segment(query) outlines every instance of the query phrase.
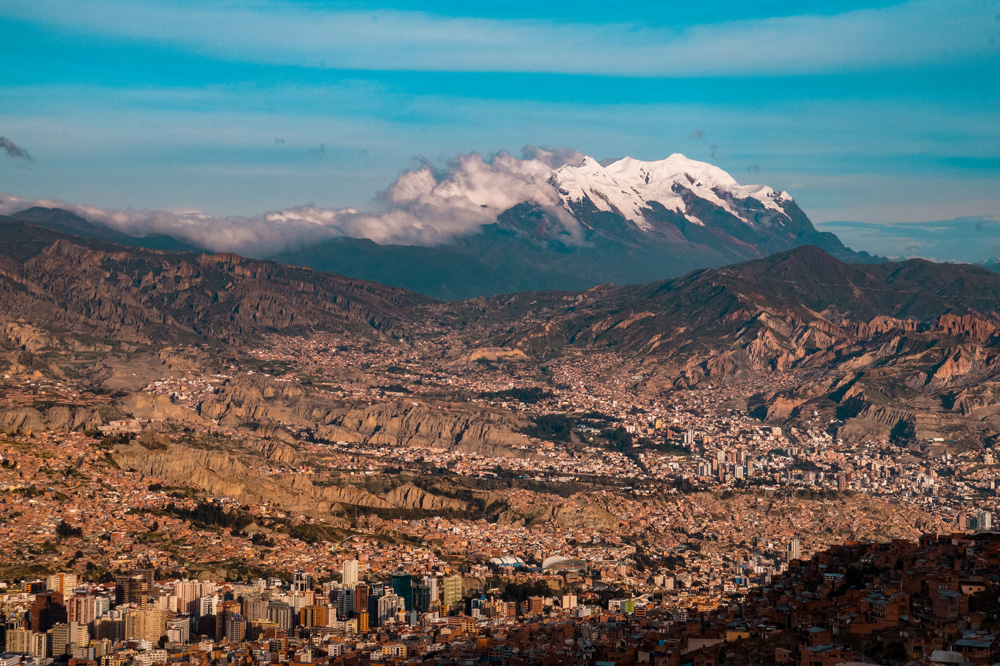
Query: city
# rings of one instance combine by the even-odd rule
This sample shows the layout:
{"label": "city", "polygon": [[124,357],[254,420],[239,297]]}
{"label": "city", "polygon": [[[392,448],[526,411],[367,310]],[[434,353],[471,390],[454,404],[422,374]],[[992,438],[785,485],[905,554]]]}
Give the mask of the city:
{"label": "city", "polygon": [[[530,365],[456,364],[438,350],[321,336],[276,338],[221,374],[192,374],[147,383],[141,393],[179,407],[166,417],[114,420],[86,432],[24,432],[8,436],[0,453],[0,533],[13,547],[0,552],[6,649],[39,661],[72,658],[75,664],[149,664],[185,660],[312,663],[332,658],[348,663],[488,658],[510,663],[589,663],[635,659],[643,650],[666,663],[711,659],[720,640],[768,635],[779,628],[753,624],[746,610],[760,590],[803,572],[844,542],[891,542],[898,549],[936,533],[990,532],[997,507],[993,453],[975,449],[926,459],[902,455],[894,442],[844,443],[817,420],[808,428],[764,426],[733,401],[757,391],[752,382],[651,394],[643,388],[641,369],[620,356],[565,357],[546,366],[544,382]],[[239,438],[250,451],[253,431],[205,417],[207,401],[216,400],[242,375],[266,390],[265,407],[280,411],[283,397],[312,391],[354,404],[385,401],[473,403],[549,426],[549,431],[531,430],[498,450],[461,450],[430,442],[331,441],[290,414],[280,422],[300,451],[296,460],[258,458],[254,470],[268,479],[310,479],[314,485],[393,477],[412,489],[441,473],[488,498],[493,510],[478,518],[459,505],[410,510],[342,508],[332,517],[287,510],[278,503],[207,494],[196,485],[144,474],[116,462],[117,445],[129,441],[151,451],[194,438]],[[107,399],[44,380],[19,384],[7,395],[43,395],[79,409]],[[627,629],[637,638],[630,648],[607,638]],[[366,371],[350,383],[341,379],[355,367]],[[260,362],[278,370],[276,377],[258,369]],[[670,649],[652,649],[651,635]],[[767,381],[793,383],[792,374]]]}

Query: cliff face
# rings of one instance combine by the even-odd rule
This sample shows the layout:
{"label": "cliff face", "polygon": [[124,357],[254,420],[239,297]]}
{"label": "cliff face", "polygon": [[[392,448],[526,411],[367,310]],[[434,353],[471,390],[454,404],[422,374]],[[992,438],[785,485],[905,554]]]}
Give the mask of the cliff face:
{"label": "cliff face", "polygon": [[523,424],[521,419],[509,413],[484,411],[435,409],[422,405],[398,403],[390,403],[350,409],[346,413],[333,417],[329,423],[317,431],[318,436],[331,441],[347,441],[386,445],[459,450],[469,452],[481,452],[491,455],[518,455],[510,447],[526,447],[530,445],[528,437],[514,430]]}
{"label": "cliff face", "polygon": [[166,395],[151,395],[144,393],[134,393],[125,397],[118,402],[118,407],[132,418],[158,420],[173,420],[181,422],[202,423],[203,419],[189,409],[173,403]]}
{"label": "cliff face", "polygon": [[31,353],[35,353],[47,347],[53,346],[53,339],[42,330],[35,326],[23,322],[7,321],[0,324],[0,338],[15,348]]}
{"label": "cliff face", "polygon": [[310,391],[295,382],[278,380],[260,375],[240,375],[229,382],[215,395],[209,397],[200,405],[199,412],[203,418],[217,420],[221,425],[236,427],[289,427],[314,431],[317,439],[328,441],[362,442],[377,445],[432,448],[488,453],[492,455],[524,455],[509,449],[530,446],[529,438],[519,432],[527,423],[524,418],[509,412],[451,405],[433,405],[405,401],[350,407],[333,401],[328,395]]}
{"label": "cliff face", "polygon": [[0,411],[0,432],[10,435],[17,434],[37,433],[48,430],[53,431],[61,431],[94,429],[103,424],[104,420],[99,411],[89,408],[80,408],[74,409],[64,406],[56,406],[43,410],[28,407],[24,407]]}
{"label": "cliff face", "polygon": [[404,485],[381,497],[352,486],[334,486],[316,485],[308,475],[299,473],[268,474],[259,461],[264,460],[277,468],[296,462],[299,456],[289,447],[266,444],[254,451],[241,451],[239,455],[224,451],[200,449],[178,444],[148,447],[136,442],[115,448],[113,458],[121,466],[165,482],[193,485],[211,494],[230,497],[242,503],[270,502],[289,512],[329,519],[336,509],[346,505],[386,509],[463,510],[467,507],[460,500],[433,495],[411,484]]}
{"label": "cliff face", "polygon": [[621,525],[621,519],[597,504],[581,501],[551,505],[532,517],[530,525],[535,525],[551,523],[565,528],[576,529],[594,529],[608,531],[616,529]]}
{"label": "cliff face", "polygon": [[298,383],[278,380],[264,375],[238,375],[227,382],[218,394],[209,397],[199,406],[199,412],[204,418],[217,420],[220,424],[231,426],[254,424],[283,424],[300,427],[313,427],[317,425],[311,417],[315,407],[323,401],[314,399],[306,400],[306,391]]}

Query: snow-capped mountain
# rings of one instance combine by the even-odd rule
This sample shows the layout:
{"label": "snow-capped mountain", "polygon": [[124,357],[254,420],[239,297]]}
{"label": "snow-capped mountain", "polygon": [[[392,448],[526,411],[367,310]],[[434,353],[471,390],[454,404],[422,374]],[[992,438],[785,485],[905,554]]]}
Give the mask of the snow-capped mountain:
{"label": "snow-capped mountain", "polygon": [[487,162],[477,155],[456,162],[446,175],[426,167],[403,175],[386,193],[392,204],[416,219],[415,225],[452,229],[451,239],[431,247],[350,240],[333,241],[308,250],[277,255],[276,259],[406,287],[441,298],[463,298],[517,291],[552,289],[584,289],[606,282],[635,283],[678,276],[695,269],[722,266],[812,244],[845,261],[866,261],[872,258],[850,251],[832,234],[818,232],[790,195],[765,185],[742,185],[719,167],[675,154],[663,160],[647,162],[628,157],[604,165],[582,154],[552,165],[536,157],[521,160],[502,154]]}
{"label": "snow-capped mountain", "polygon": [[[686,197],[694,196],[728,212],[752,226],[762,223],[763,218],[781,224],[783,218],[788,218],[781,204],[793,200],[787,192],[779,192],[765,185],[742,186],[728,173],[716,166],[690,159],[676,152],[662,161],[646,162],[627,157],[604,166],[588,156],[577,165],[565,165],[555,170],[548,181],[556,188],[567,210],[576,211],[586,201],[599,211],[616,213],[645,231],[654,230],[655,222],[646,217],[656,204],[683,216],[695,225],[704,226],[704,222],[691,212]],[[773,214],[762,216],[760,207]],[[748,205],[748,199],[761,205]]]}
{"label": "snow-capped mountain", "polygon": [[[684,267],[712,266],[761,256],[805,244],[818,244],[835,254],[843,249],[835,238],[818,233],[790,195],[766,185],[742,185],[722,168],[676,153],[660,161],[643,161],[628,157],[604,164],[586,155],[555,166],[544,177],[547,189],[531,187],[531,197],[521,196],[519,202],[502,211],[484,203],[479,208],[497,216],[497,225],[528,239],[565,244],[624,244],[636,248],[658,247],[661,264],[677,265],[665,258],[682,252]],[[427,193],[432,196],[447,186],[453,198],[455,178],[437,184]],[[486,200],[478,188],[467,188],[470,201]],[[518,188],[504,188],[511,194]]]}

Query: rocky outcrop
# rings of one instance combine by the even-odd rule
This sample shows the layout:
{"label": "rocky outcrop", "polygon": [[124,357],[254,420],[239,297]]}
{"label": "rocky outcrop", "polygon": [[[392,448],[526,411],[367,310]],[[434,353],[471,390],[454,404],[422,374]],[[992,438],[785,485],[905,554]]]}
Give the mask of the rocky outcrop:
{"label": "rocky outcrop", "polygon": [[882,315],[873,318],[867,322],[857,322],[845,321],[844,325],[855,337],[867,339],[893,331],[899,331],[903,332],[916,331],[919,325],[918,321],[911,319],[899,319],[889,316]]}
{"label": "rocky outcrop", "polygon": [[981,380],[984,374],[995,373],[1000,367],[1000,360],[995,352],[976,345],[976,347],[960,347],[949,351],[948,355],[934,370],[927,383],[936,388],[940,388],[967,384]]}
{"label": "rocky outcrop", "polygon": [[269,462],[279,465],[296,465],[301,462],[301,458],[296,448],[286,443],[275,440],[271,438],[263,438],[244,443],[244,447],[248,450],[256,452]]}
{"label": "rocky outcrop", "polygon": [[360,441],[373,444],[479,451],[493,455],[518,455],[507,448],[531,446],[529,438],[514,429],[526,425],[520,417],[508,412],[478,411],[461,411],[430,407],[422,404],[387,403],[352,409],[317,430],[317,436],[330,441]]}
{"label": "rocky outcrop", "polygon": [[433,495],[411,483],[407,483],[387,493],[383,499],[389,506],[397,508],[415,509],[429,511],[436,511],[448,509],[460,510],[465,508],[465,504],[456,499]]}
{"label": "rocky outcrop", "polygon": [[191,422],[202,423],[203,419],[191,410],[183,406],[173,403],[166,395],[153,395],[145,393],[133,393],[118,401],[117,406],[124,412],[133,418],[156,420],[170,420],[182,422]]}
{"label": "rocky outcrop", "polygon": [[515,455],[509,448],[530,446],[529,438],[519,432],[527,423],[523,417],[507,411],[457,407],[453,405],[432,405],[410,401],[360,406],[349,408],[333,402],[328,394],[312,393],[298,383],[261,375],[239,375],[227,383],[219,392],[203,401],[199,408],[201,416],[225,426],[240,426],[252,428],[257,436],[276,438],[291,444],[295,441],[283,428],[312,430],[318,439],[332,442],[343,441],[387,445],[483,452],[492,455]]}
{"label": "rocky outcrop", "polygon": [[[213,450],[204,450],[174,443],[150,448],[135,442],[115,448],[113,457],[120,466],[169,483],[190,484],[214,495],[230,497],[242,503],[271,502],[287,511],[311,516],[328,518],[344,505],[386,509],[463,510],[467,507],[460,500],[433,495],[411,484],[403,485],[381,498],[354,486],[317,486],[306,474],[273,475],[262,471],[259,465],[254,465],[252,457]],[[279,457],[289,455],[285,452],[271,450]]]}
{"label": "rocky outcrop", "polygon": [[937,328],[946,334],[957,337],[967,337],[981,343],[985,343],[996,336],[998,332],[998,324],[994,321],[989,321],[984,318],[970,314],[960,316],[952,314],[947,314],[940,317],[937,322]]}
{"label": "rocky outcrop", "polygon": [[589,529],[603,531],[617,530],[622,521],[616,516],[595,503],[583,501],[574,501],[550,506],[540,513],[533,516],[529,525],[537,525],[551,523],[570,529]]}
{"label": "rocky outcrop", "polygon": [[79,407],[75,409],[64,406],[55,406],[44,410],[27,407],[17,408],[0,412],[0,431],[8,435],[33,433],[45,431],[70,431],[95,429],[105,422],[98,410]]}
{"label": "rocky outcrop", "polygon": [[30,353],[35,353],[47,347],[53,346],[53,339],[43,331],[35,326],[21,322],[8,322],[0,324],[0,340],[4,340],[9,344],[14,347]]}
{"label": "rocky outcrop", "polygon": [[305,427],[317,425],[299,414],[305,406],[300,402],[305,395],[304,389],[297,382],[283,381],[263,375],[247,375],[237,375],[227,383],[218,394],[209,397],[199,406],[199,413],[205,418],[215,420],[224,425],[261,424],[280,423]]}
{"label": "rocky outcrop", "polygon": [[528,360],[528,356],[520,349],[515,349],[495,347],[482,348],[474,349],[460,356],[454,363],[457,365],[468,365],[478,361],[496,361],[500,360],[517,361],[523,361]]}
{"label": "rocky outcrop", "polygon": [[796,414],[801,406],[806,402],[806,398],[795,398],[782,396],[778,396],[769,403],[766,413],[768,420],[778,420],[787,419]]}

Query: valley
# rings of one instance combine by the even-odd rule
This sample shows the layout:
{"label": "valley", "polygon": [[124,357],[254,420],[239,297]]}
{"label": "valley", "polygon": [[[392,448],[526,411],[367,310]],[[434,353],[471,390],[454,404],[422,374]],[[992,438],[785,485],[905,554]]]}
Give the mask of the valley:
{"label": "valley", "polygon": [[990,526],[997,511],[996,353],[1000,276],[979,268],[913,262],[873,265],[842,263],[816,247],[804,247],[740,265],[637,286],[604,285],[582,292],[533,292],[445,303],[398,289],[237,257],[129,249],[7,221],[18,245],[6,246],[0,299],[10,304],[0,345],[1,528],[6,536],[31,535],[0,555],[0,576],[12,580],[69,570],[97,584],[136,562],[173,579],[287,578],[301,570],[328,581],[363,552],[370,577],[387,576],[405,563],[418,575],[462,573],[473,587],[491,572],[490,557],[514,557],[536,569],[553,556],[581,562],[588,578],[541,576],[556,586],[634,596],[656,594],[668,609],[716,609],[777,577],[793,562],[846,542],[880,543]]}

